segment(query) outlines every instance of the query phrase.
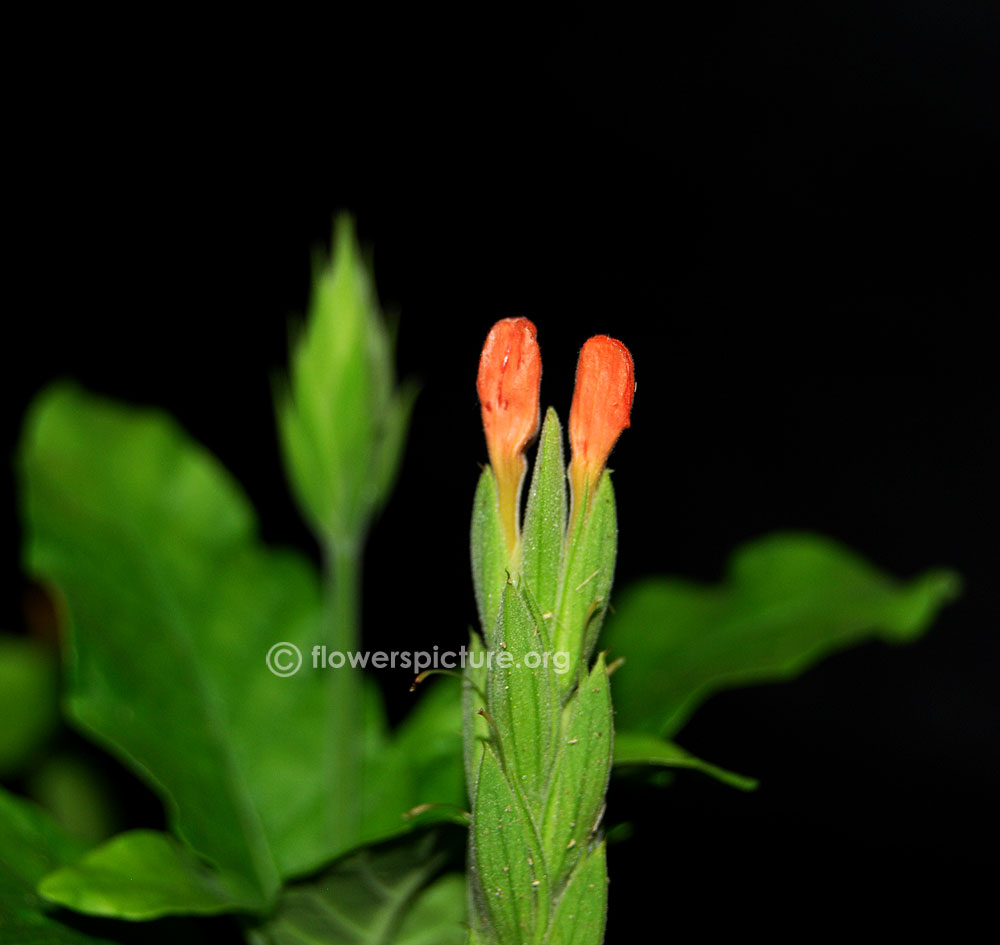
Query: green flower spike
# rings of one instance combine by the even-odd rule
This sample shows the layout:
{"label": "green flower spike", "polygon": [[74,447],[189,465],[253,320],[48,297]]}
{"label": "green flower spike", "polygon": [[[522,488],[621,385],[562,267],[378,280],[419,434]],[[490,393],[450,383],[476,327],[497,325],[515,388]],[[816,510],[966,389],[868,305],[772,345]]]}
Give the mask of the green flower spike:
{"label": "green flower spike", "polygon": [[602,335],[589,340],[581,351],[570,421],[572,513],[568,509],[561,425],[553,409],[547,412],[536,457],[522,529],[519,522],[519,497],[526,464],[522,452],[535,430],[541,369],[533,325],[525,319],[506,319],[494,327],[483,350],[478,383],[491,464],[483,471],[475,498],[472,528],[472,563],[483,638],[473,635],[465,692],[465,748],[467,780],[473,809],[469,856],[471,944],[476,945],[601,945],[605,926],[607,879],[601,822],[613,748],[612,706],[603,654],[590,663],[612,583],[617,539],[614,496],[604,463],[629,418],[635,384],[631,356],[621,343]]}

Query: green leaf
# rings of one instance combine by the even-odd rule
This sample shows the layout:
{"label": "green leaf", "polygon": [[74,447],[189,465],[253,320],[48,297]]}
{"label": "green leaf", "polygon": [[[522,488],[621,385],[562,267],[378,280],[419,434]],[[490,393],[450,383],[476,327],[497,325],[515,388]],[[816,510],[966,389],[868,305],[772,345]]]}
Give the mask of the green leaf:
{"label": "green leaf", "polygon": [[656,766],[697,770],[737,789],[747,791],[755,790],[759,783],[756,779],[738,774],[701,760],[674,743],[648,733],[638,732],[615,732],[614,763],[616,767],[641,766]]}
{"label": "green leaf", "polygon": [[465,915],[465,888],[461,876],[441,873],[449,859],[449,834],[435,829],[350,854],[310,880],[286,887],[272,917],[251,932],[251,941],[258,945],[460,945],[468,933],[462,925]]}
{"label": "green leaf", "polygon": [[318,266],[305,330],[295,347],[289,384],[278,393],[278,416],[287,472],[299,504],[315,530],[327,540],[356,543],[391,488],[400,459],[413,393],[412,388],[400,392],[393,388],[391,338],[378,308],[371,277],[361,257],[350,220],[343,216],[337,221],[332,261]]}
{"label": "green leaf", "polygon": [[44,745],[54,730],[58,719],[57,662],[54,654],[36,641],[10,635],[0,635],[0,719],[4,720],[0,728],[0,777],[10,777],[22,770]]}
{"label": "green leaf", "polygon": [[607,879],[605,846],[603,841],[591,852],[574,873],[556,907],[551,925],[551,933],[547,940],[547,945],[600,945],[604,937],[607,903]]}
{"label": "green leaf", "polygon": [[36,883],[49,871],[73,861],[85,852],[85,845],[64,831],[37,806],[0,789],[0,942],[22,945],[109,945],[105,941],[80,933],[46,914],[46,906],[35,891]]}
{"label": "green leaf", "polygon": [[543,830],[543,840],[552,883],[557,888],[585,851],[598,826],[610,774],[613,740],[610,688],[603,655],[599,656],[590,674],[581,684],[566,710],[570,717],[563,729],[552,785],[549,792]]}
{"label": "green leaf", "polygon": [[214,914],[252,909],[258,904],[254,895],[241,889],[242,882],[234,877],[227,877],[205,867],[182,846],[166,834],[147,830],[136,830],[119,835],[73,864],[59,868],[45,876],[38,885],[38,892],[49,901],[91,915],[137,920],[145,920],[173,914]]}
{"label": "green leaf", "polygon": [[500,518],[495,476],[491,467],[486,466],[481,473],[474,498],[471,531],[471,554],[474,586],[481,628],[487,643],[494,630],[502,593],[508,581],[508,561],[503,528]]}
{"label": "green leaf", "polygon": [[416,802],[464,807],[466,796],[462,759],[462,717],[461,713],[462,681],[451,678],[441,678],[434,682],[422,684],[418,690],[420,697],[416,705],[405,717],[398,727],[393,738],[395,748],[407,761],[415,779]]}
{"label": "green leaf", "polygon": [[412,903],[390,945],[464,945],[468,935],[466,917],[466,885],[464,876],[457,873],[450,873],[441,877],[425,889]]}
{"label": "green leaf", "polygon": [[420,687],[421,694],[416,706],[403,720],[394,732],[389,731],[383,720],[373,721],[376,714],[381,715],[381,701],[374,683],[369,687],[368,725],[366,735],[364,782],[364,842],[385,839],[437,821],[466,822],[464,776],[462,764],[460,686],[458,680],[440,679]]}
{"label": "green leaf", "polygon": [[107,773],[98,761],[72,750],[48,754],[25,781],[25,792],[49,812],[56,821],[92,845],[105,841],[119,829],[120,812],[108,781]]}
{"label": "green leaf", "polygon": [[415,781],[409,759],[395,747],[386,717],[380,691],[374,680],[365,679],[364,700],[365,725],[363,750],[361,759],[364,790],[360,798],[362,825],[361,831],[367,842],[384,839],[409,828],[404,816],[417,802]]}
{"label": "green leaf", "polygon": [[551,616],[555,609],[565,536],[567,508],[565,466],[563,456],[562,430],[555,410],[548,408],[537,452],[526,509],[522,541],[522,576],[542,614]]}
{"label": "green leaf", "polygon": [[832,540],[804,533],[778,533],[744,546],[732,557],[726,581],[712,587],[678,579],[651,579],[632,586],[616,598],[615,611],[606,628],[604,641],[615,657],[625,657],[625,665],[615,676],[614,702],[620,726],[669,736],[678,731],[697,706],[712,693],[721,689],[793,677],[831,652],[872,638],[896,643],[915,639],[930,625],[940,607],[957,595],[958,580],[952,572],[932,570],[909,582],[895,581]]}
{"label": "green leaf", "polygon": [[37,805],[0,788],[0,860],[8,876],[33,888],[42,877],[56,867],[76,860],[86,852],[86,844],[63,829]]}
{"label": "green leaf", "polygon": [[202,856],[253,883],[262,907],[276,892],[280,878],[314,867],[355,841],[321,829],[328,805],[337,803],[337,780],[325,781],[316,759],[323,757],[323,672],[304,671],[283,679],[268,671],[264,656],[279,641],[296,645],[305,657],[318,635],[319,591],[314,569],[300,556],[260,546],[252,512],[240,489],[211,456],[187,438],[170,419],[156,412],[122,407],[63,386],[41,396],[30,413],[20,455],[26,530],[25,560],[30,571],[57,585],[65,598],[70,622],[71,718],[154,786],[167,801],[175,829]]}

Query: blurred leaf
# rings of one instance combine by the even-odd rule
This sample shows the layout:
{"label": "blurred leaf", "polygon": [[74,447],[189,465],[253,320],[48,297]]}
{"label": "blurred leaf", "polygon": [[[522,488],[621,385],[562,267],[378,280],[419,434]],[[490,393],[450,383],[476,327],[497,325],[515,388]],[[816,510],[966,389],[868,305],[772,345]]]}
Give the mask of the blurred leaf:
{"label": "blurred leaf", "polygon": [[670,768],[685,768],[699,771],[740,790],[748,791],[755,790],[759,784],[756,779],[737,774],[701,760],[674,743],[648,733],[615,732],[614,761],[616,767],[631,766],[658,766]]}
{"label": "blurred leaf", "polygon": [[364,713],[366,721],[362,758],[364,787],[361,812],[363,834],[367,843],[382,840],[409,829],[412,825],[406,821],[405,814],[415,805],[415,786],[409,760],[394,748],[379,687],[373,680],[367,678],[364,693]]}
{"label": "blurred leaf", "polygon": [[46,914],[46,907],[35,891],[36,883],[49,871],[73,861],[85,852],[85,845],[67,834],[38,807],[0,789],[0,942],[12,945],[108,945],[108,943],[78,932]]}
{"label": "blurred leaf", "polygon": [[290,642],[306,654],[316,637],[319,594],[314,570],[298,555],[263,548],[258,542],[253,514],[242,492],[216,461],[162,414],[120,406],[63,386],[43,394],[31,411],[21,449],[27,567],[62,590],[70,620],[71,717],[164,794],[177,830],[201,855],[255,884],[262,906],[277,890],[279,877],[314,867],[344,849],[343,839],[317,828],[328,805],[336,803],[337,782],[325,783],[316,759],[323,753],[322,673],[310,672],[283,679],[269,672],[264,659],[273,643]]}
{"label": "blurred leaf", "polygon": [[250,934],[254,945],[459,945],[466,940],[468,932],[462,924],[465,918],[465,887],[462,878],[454,874],[440,875],[448,860],[446,834],[434,829],[350,854],[311,880],[286,887],[273,916]]}
{"label": "blurred leaf", "polygon": [[55,654],[39,643],[30,639],[9,635],[0,635],[0,776],[6,778],[21,772],[43,746],[55,728],[58,721],[58,707],[57,662]]}
{"label": "blurred leaf", "polygon": [[456,873],[448,873],[438,879],[421,892],[408,909],[397,932],[390,945],[464,945],[467,937],[466,918],[466,887],[464,875]]}
{"label": "blurred leaf", "polygon": [[242,881],[208,869],[168,834],[148,830],[135,830],[119,835],[73,864],[59,868],[45,876],[38,885],[38,892],[51,902],[91,915],[138,920],[145,920],[172,914],[214,914],[252,909],[257,905],[256,896],[244,893]]}
{"label": "blurred leaf", "polygon": [[438,685],[428,686],[429,692],[395,731],[389,731],[377,685],[370,680],[367,695],[365,732],[362,825],[363,842],[370,844],[441,821],[458,821],[463,800],[460,742],[452,735],[451,728],[460,724],[457,689],[446,686],[452,697],[442,696]]}
{"label": "blurred leaf", "polygon": [[932,570],[907,583],[892,579],[832,540],[810,534],[778,533],[746,545],[733,555],[726,580],[712,587],[674,578],[650,579],[628,587],[617,599],[602,643],[627,662],[614,678],[615,715],[622,728],[673,735],[712,691],[793,677],[831,652],[872,638],[901,643],[917,638],[931,623],[941,606],[956,596],[959,581],[951,571]]}
{"label": "blurred leaf", "polygon": [[466,823],[464,775],[462,761],[460,689],[458,681],[445,678],[419,686],[417,704],[394,731],[390,732],[382,716],[381,701],[372,682],[367,711],[364,790],[364,835],[366,844],[441,822]]}
{"label": "blurred leaf", "polygon": [[92,844],[100,843],[116,832],[117,817],[105,778],[87,759],[64,752],[48,756],[32,773],[26,784],[26,792],[49,812],[57,822],[75,835]]}
{"label": "blurred leaf", "polygon": [[397,728],[394,735],[395,750],[405,757],[413,773],[417,803],[429,803],[465,807],[466,801],[463,762],[461,698],[463,681],[445,677],[418,687],[419,699]]}
{"label": "blurred leaf", "polygon": [[289,384],[278,393],[278,415],[287,472],[299,504],[311,524],[325,540],[356,542],[363,533],[372,514],[383,504],[395,480],[415,390],[411,387],[394,389],[391,339],[378,307],[371,278],[362,260],[350,220],[344,216],[337,221],[332,261],[318,266],[305,329],[294,350]]}

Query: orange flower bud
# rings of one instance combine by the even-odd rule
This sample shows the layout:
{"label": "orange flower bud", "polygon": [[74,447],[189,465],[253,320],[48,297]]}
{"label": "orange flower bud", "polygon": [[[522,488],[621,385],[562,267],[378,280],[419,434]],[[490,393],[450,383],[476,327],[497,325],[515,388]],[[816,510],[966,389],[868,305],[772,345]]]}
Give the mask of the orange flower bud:
{"label": "orange flower bud", "polygon": [[538,430],[541,362],[534,323],[525,318],[507,318],[497,322],[490,331],[482,352],[477,381],[477,386],[491,466],[496,477],[500,512],[509,554],[513,556],[519,537],[518,510],[520,492],[526,468],[523,452]]}
{"label": "orange flower bud", "polygon": [[623,430],[629,426],[635,387],[633,360],[629,351],[619,340],[603,335],[591,337],[584,345],[579,356],[574,394],[570,413],[569,434],[572,453],[569,475],[575,502],[582,502],[600,476],[612,448]]}

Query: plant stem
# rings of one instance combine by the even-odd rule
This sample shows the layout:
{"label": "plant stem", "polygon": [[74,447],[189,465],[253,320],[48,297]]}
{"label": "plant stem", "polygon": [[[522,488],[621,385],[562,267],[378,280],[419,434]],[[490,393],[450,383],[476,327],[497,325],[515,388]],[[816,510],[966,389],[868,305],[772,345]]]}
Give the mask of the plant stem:
{"label": "plant stem", "polygon": [[[361,676],[353,670],[349,661],[340,669],[327,668],[326,697],[326,782],[333,792],[326,807],[328,835],[337,838],[337,846],[344,850],[358,842],[361,836],[362,768],[363,726]],[[347,657],[358,648],[360,620],[361,580],[361,555],[358,541],[329,540],[326,547],[326,605],[325,638],[329,654],[339,650]]]}

